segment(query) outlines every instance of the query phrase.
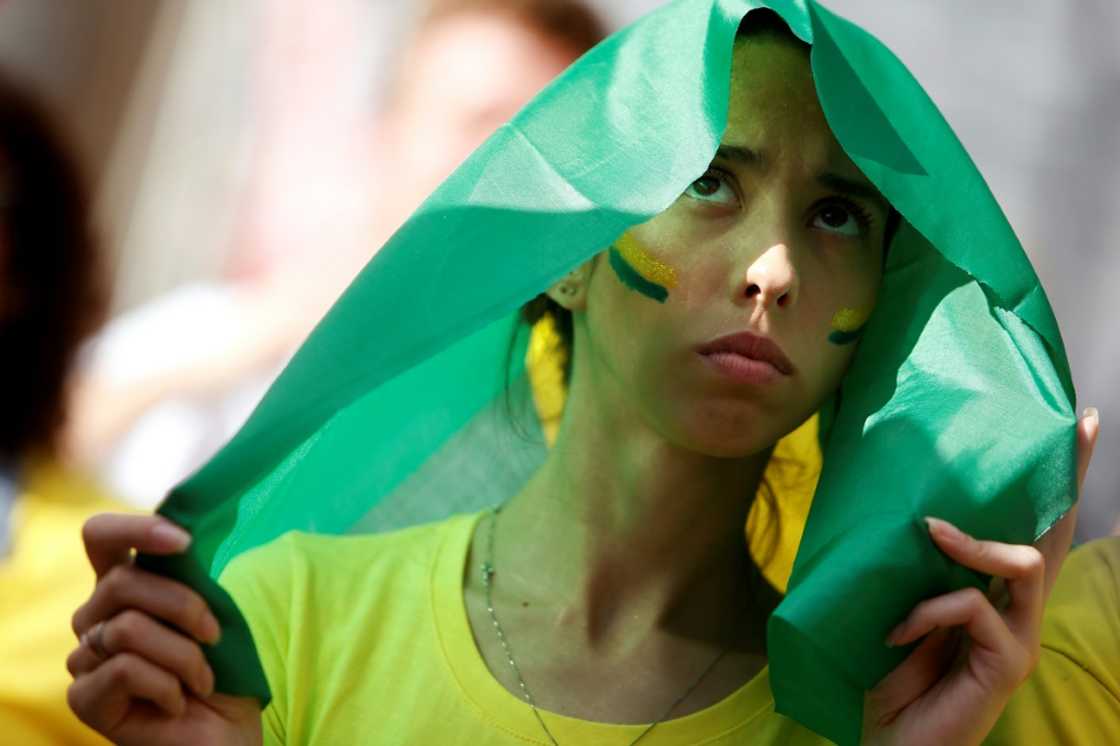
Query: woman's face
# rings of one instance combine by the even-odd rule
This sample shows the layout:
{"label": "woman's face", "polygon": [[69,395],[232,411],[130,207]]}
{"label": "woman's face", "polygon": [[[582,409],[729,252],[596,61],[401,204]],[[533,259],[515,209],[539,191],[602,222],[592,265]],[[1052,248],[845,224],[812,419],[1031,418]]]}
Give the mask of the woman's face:
{"label": "woman's face", "polygon": [[874,305],[881,277],[888,204],[844,153],[826,123],[816,95],[806,51],[781,38],[753,37],[736,43],[727,131],[712,166],[668,210],[630,231],[589,267],[583,291],[583,313],[576,316],[575,387],[585,383],[620,397],[651,426],[677,445],[713,455],[744,456],[766,449],[818,409],[839,384],[853,354],[859,330]]}

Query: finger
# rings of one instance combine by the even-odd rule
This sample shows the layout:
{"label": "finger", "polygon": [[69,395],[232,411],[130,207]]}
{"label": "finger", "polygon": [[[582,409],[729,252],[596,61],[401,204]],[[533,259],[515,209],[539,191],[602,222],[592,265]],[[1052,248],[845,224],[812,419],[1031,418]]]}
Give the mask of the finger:
{"label": "finger", "polygon": [[187,532],[161,516],[155,515],[142,516],[106,513],[93,516],[83,525],[82,534],[87,554],[98,578],[102,577],[113,567],[130,561],[133,549],[149,554],[164,555],[181,553],[189,546],[191,538]]}
{"label": "finger", "polygon": [[107,623],[102,634],[103,646],[111,655],[123,652],[135,653],[165,670],[176,675],[203,699],[213,692],[214,676],[198,643],[176,632],[139,611],[130,609],[119,614]]}
{"label": "finger", "polygon": [[179,681],[176,677],[136,655],[125,653],[113,657],[91,672],[78,677],[68,688],[68,701],[71,708],[84,723],[105,734],[114,730],[127,713],[133,701],[138,699],[148,701],[172,717],[177,717],[185,712],[186,702]]}
{"label": "finger", "polygon": [[887,644],[893,646],[906,645],[939,628],[963,627],[975,644],[997,652],[1007,651],[1014,648],[1015,638],[1003,619],[980,590],[970,587],[932,598],[918,604],[906,619],[893,630],[886,640]]}
{"label": "finger", "polygon": [[[194,641],[157,622],[141,612],[129,609],[107,621],[101,634],[101,645],[110,657],[120,653],[134,653],[176,676],[202,699],[213,693],[214,676],[199,645]],[[94,670],[105,661],[86,643],[73,652],[67,662],[68,669],[75,676]]]}
{"label": "finger", "polygon": [[1043,554],[1045,561],[1044,599],[1048,598],[1071,546],[1076,527],[1079,504],[1075,502],[1063,517],[1053,525],[1041,536],[1034,543],[1035,548]]}
{"label": "finger", "polygon": [[[1034,546],[1042,553],[1046,561],[1043,599],[1048,598],[1069,550],[1075,533],[1078,509],[1079,505],[1076,501],[1063,517],[1055,523],[1041,536],[1036,539]],[[1077,423],[1077,477],[1078,491],[1081,491],[1090,461],[1094,451],[1099,431],[1099,412],[1094,408],[1087,408]]]}
{"label": "finger", "polygon": [[952,629],[935,629],[927,635],[905,660],[883,678],[875,687],[868,691],[865,703],[865,714],[875,718],[880,727],[886,726],[895,715],[921,696],[940,680],[952,662],[953,653],[959,639]]}
{"label": "finger", "polygon": [[105,660],[96,653],[87,644],[82,643],[71,652],[68,657],[66,663],[67,670],[74,679],[83,674],[91,672],[101,665]]}
{"label": "finger", "polygon": [[220,626],[201,595],[184,584],[141,570],[133,565],[117,565],[99,581],[90,599],[75,612],[72,623],[75,634],[79,637],[99,621],[110,619],[126,609],[135,609],[175,627],[200,641],[213,644],[220,638]]}
{"label": "finger", "polygon": [[939,548],[961,565],[986,574],[1005,578],[1011,603],[1007,610],[1008,619],[1017,636],[1034,639],[1040,621],[1044,598],[1046,577],[1045,558],[1035,547],[1028,545],[1015,545],[975,539],[943,520],[927,517],[931,536]]}
{"label": "finger", "polygon": [[1088,407],[1084,412],[1078,423],[1078,485],[1079,489],[1083,484],[1099,433],[1100,423],[1099,411],[1093,407]]}

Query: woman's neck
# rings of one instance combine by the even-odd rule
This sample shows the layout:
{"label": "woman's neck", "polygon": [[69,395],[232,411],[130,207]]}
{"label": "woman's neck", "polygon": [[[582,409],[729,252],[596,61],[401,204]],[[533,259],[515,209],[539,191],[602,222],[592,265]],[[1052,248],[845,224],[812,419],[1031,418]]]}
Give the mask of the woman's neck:
{"label": "woman's neck", "polygon": [[732,644],[744,632],[744,618],[753,608],[755,568],[746,548],[744,532],[747,515],[770,452],[739,459],[713,458],[674,445],[627,413],[580,412],[578,402],[597,398],[573,396],[550,458],[519,495],[504,509],[495,534],[495,564],[503,570],[503,582],[515,585],[520,596],[556,608],[559,623],[581,629],[589,647],[607,649],[627,645],[649,634],[664,630],[712,644]]}

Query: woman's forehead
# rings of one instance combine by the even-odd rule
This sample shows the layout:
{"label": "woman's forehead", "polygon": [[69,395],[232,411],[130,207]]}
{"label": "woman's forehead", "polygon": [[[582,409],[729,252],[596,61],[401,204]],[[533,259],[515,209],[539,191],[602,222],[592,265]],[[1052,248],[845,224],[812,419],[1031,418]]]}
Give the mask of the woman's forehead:
{"label": "woman's forehead", "polygon": [[817,171],[826,171],[861,181],[867,180],[847,155],[830,129],[819,102],[806,47],[778,36],[765,35],[743,39],[736,44],[731,80],[727,126],[722,145],[747,149],[755,156],[759,166],[767,167],[793,161]]}

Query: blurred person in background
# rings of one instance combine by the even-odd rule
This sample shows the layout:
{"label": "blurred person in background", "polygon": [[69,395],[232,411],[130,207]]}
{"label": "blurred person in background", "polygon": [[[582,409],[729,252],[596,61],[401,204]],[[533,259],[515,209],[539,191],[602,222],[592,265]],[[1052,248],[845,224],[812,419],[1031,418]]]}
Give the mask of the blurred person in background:
{"label": "blurred person in background", "polygon": [[604,38],[608,30],[588,7],[577,0],[432,0],[397,60],[389,86],[385,109],[376,126],[373,158],[378,179],[374,185],[375,244],[379,247],[439,184],[495,130],[521,109],[536,93],[574,61]]}
{"label": "blurred person in background", "polygon": [[[135,504],[150,506],[207,459],[239,428],[284,362],[361,267],[431,191],[493,131],[514,115],[534,94],[605,36],[606,30],[591,10],[576,0],[434,0],[425,7],[395,60],[385,106],[375,121],[359,131],[365,148],[323,142],[324,127],[300,127],[296,121],[266,123],[273,141],[261,150],[226,282],[191,286],[136,310],[113,322],[91,349],[75,398],[75,412],[67,438],[68,452],[81,464],[97,468],[109,485]],[[348,167],[371,173],[353,183],[371,182],[361,199],[368,218],[348,231],[328,218],[316,219],[315,198],[294,201],[277,182],[275,160],[336,157],[345,153],[362,155]],[[308,107],[292,104],[289,79],[272,75],[272,104],[287,99],[287,109],[272,105],[271,111],[308,118]],[[330,191],[330,184],[315,184],[302,193]],[[315,96],[313,80],[304,93]],[[335,176],[347,167],[335,162]]]}
{"label": "blurred person in background", "polygon": [[82,523],[91,513],[120,508],[89,481],[59,465],[58,438],[65,419],[68,376],[80,342],[97,327],[105,306],[99,250],[89,222],[86,191],[69,150],[36,100],[0,72],[0,350],[5,364],[0,365],[0,650],[0,741],[21,746],[106,743],[81,725],[66,707],[68,678],[62,664],[74,638],[69,623],[72,606],[86,594],[93,579],[79,541]]}

